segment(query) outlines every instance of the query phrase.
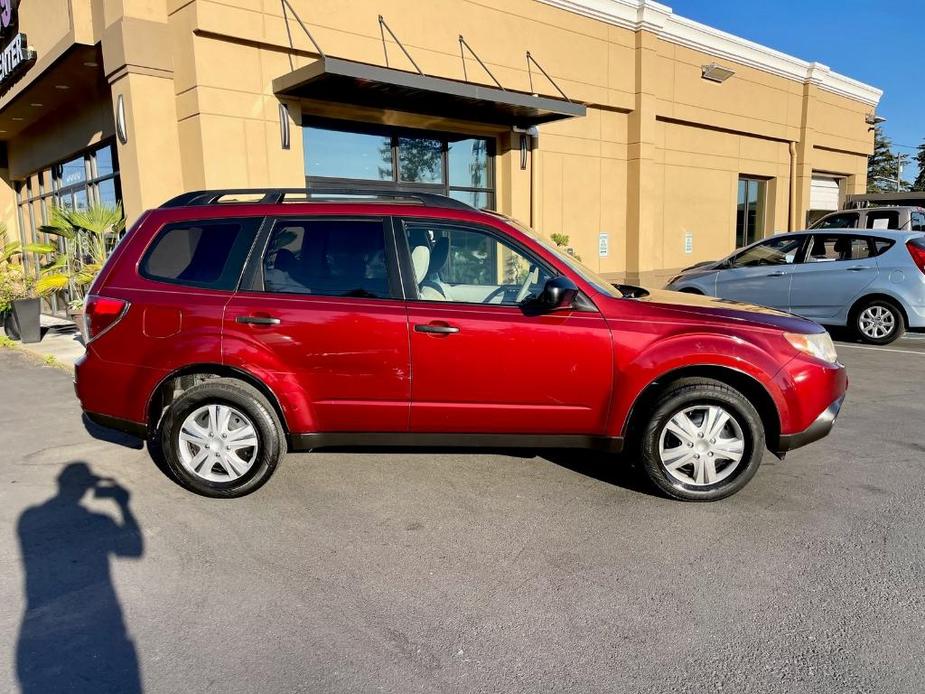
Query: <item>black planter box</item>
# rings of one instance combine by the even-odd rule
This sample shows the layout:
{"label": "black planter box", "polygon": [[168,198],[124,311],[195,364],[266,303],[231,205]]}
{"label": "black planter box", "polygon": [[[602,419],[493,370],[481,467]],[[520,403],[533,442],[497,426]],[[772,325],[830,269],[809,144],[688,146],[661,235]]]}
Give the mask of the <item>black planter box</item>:
{"label": "black planter box", "polygon": [[13,301],[13,313],[20,337],[22,343],[35,343],[41,341],[40,305],[40,301],[37,297],[33,299],[22,299]]}
{"label": "black planter box", "polygon": [[20,338],[18,327],[15,318],[11,309],[2,314],[2,318],[3,328],[6,335],[10,340],[18,341]]}

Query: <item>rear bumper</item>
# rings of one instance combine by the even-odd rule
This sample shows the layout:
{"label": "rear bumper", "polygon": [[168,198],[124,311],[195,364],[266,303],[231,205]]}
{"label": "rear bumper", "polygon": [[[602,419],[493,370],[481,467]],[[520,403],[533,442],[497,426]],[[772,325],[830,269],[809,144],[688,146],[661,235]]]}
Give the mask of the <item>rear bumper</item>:
{"label": "rear bumper", "polygon": [[86,431],[95,439],[113,443],[135,449],[142,449],[148,434],[146,425],[128,420],[121,419],[98,413],[84,412],[82,420]]}
{"label": "rear bumper", "polygon": [[841,409],[845,396],[843,395],[828,406],[808,427],[799,433],[780,435],[777,453],[784,453],[820,440],[829,434]]}

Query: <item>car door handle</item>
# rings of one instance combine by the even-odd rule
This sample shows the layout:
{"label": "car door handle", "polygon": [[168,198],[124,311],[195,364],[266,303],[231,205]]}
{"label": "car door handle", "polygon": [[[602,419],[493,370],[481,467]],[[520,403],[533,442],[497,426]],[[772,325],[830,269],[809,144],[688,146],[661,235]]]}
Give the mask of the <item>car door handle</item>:
{"label": "car door handle", "polygon": [[241,324],[264,325],[277,325],[281,322],[279,318],[264,316],[239,316],[235,319],[236,322]]}
{"label": "car door handle", "polygon": [[847,271],[852,272],[859,272],[867,270],[869,268],[854,266],[856,267],[851,267],[847,268]]}
{"label": "car door handle", "polygon": [[786,273],[782,271],[776,271],[767,274],[768,277],[781,277],[786,275],[788,273]]}
{"label": "car door handle", "polygon": [[413,327],[416,332],[434,334],[440,334],[445,335],[459,333],[459,328],[454,326],[442,324],[417,324]]}

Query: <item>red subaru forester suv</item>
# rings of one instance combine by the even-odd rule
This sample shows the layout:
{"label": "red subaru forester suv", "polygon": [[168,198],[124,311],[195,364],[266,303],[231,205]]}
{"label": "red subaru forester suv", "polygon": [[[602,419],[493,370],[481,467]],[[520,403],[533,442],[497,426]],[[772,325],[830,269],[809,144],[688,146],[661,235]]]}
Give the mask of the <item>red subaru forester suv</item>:
{"label": "red subaru forester suv", "polygon": [[90,340],[76,370],[76,391],[88,419],[158,444],[175,479],[192,491],[219,498],[251,493],[270,478],[284,451],[343,446],[469,446],[633,450],[654,484],[667,495],[686,500],[715,500],[737,492],[754,476],[766,447],[778,455],[827,435],[844,399],[847,379],[828,334],[816,323],[774,310],[718,299],[611,284],[515,221],[428,193],[276,190],[206,191],[184,194],[143,215],[121,241],[91,289],[85,311]]}

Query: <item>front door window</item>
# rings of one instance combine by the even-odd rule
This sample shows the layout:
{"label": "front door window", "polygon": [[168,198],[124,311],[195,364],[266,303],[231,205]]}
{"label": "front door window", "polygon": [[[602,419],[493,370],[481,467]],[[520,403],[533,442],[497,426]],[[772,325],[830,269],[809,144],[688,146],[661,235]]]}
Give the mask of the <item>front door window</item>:
{"label": "front door window", "polygon": [[427,301],[442,301],[481,304],[515,305],[539,295],[552,273],[538,260],[502,241],[494,234],[479,228],[429,222],[408,221],[405,226],[418,292],[418,298]]}
{"label": "front door window", "polygon": [[756,245],[742,252],[731,260],[730,266],[735,268],[746,267],[778,265],[787,265],[795,262],[805,238],[803,235],[777,237]]}

